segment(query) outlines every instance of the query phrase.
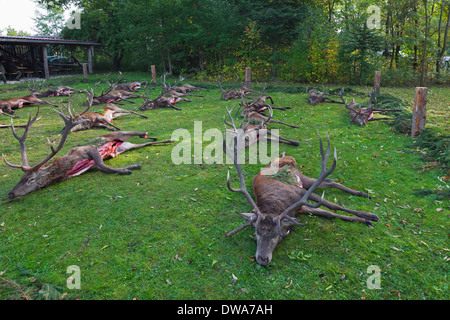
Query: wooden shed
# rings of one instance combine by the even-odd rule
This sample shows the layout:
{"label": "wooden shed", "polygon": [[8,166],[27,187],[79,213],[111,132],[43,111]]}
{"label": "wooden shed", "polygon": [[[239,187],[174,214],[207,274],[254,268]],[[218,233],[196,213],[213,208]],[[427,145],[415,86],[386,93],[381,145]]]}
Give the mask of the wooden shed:
{"label": "wooden shed", "polygon": [[[78,40],[61,39],[57,37],[49,36],[0,36],[0,56],[17,59],[19,60],[21,65],[31,66],[38,56],[40,57],[43,63],[43,76],[47,79],[49,78],[51,73],[58,69],[52,69],[52,64],[49,68],[48,53],[48,47],[57,45],[84,47],[87,51],[87,58],[88,72],[93,74],[93,64],[92,60],[94,48],[102,45],[95,42],[82,41]],[[60,66],[74,66],[81,63],[75,59],[69,63],[59,63]]]}

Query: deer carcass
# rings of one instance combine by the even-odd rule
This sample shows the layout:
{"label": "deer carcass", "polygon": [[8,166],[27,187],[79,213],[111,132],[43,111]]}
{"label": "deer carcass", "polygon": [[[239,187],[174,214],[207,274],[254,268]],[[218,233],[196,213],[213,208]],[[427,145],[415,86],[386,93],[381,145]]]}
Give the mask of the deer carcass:
{"label": "deer carcass", "polygon": [[339,104],[343,102],[337,101],[326,96],[328,94],[315,90],[317,89],[312,89],[308,91],[308,99],[311,105],[315,105],[322,102],[338,103]]}
{"label": "deer carcass", "polygon": [[30,166],[27,159],[25,141],[32,125],[36,120],[39,113],[39,108],[33,120],[30,116],[23,134],[20,138],[16,133],[14,126],[12,126],[12,132],[14,136],[19,142],[23,164],[19,165],[10,164],[2,154],[4,162],[10,167],[23,169],[24,174],[16,186],[8,193],[8,198],[11,199],[18,197],[79,175],[89,170],[99,170],[106,173],[131,174],[131,170],[140,169],[140,165],[131,165],[124,168],[113,168],[106,165],[103,160],[114,157],[126,151],[132,150],[152,145],[170,143],[174,141],[168,140],[158,142],[150,142],[139,144],[130,143],[125,141],[131,137],[138,137],[146,139],[156,140],[158,138],[148,137],[146,132],[125,131],[121,132],[115,132],[101,136],[93,140],[90,144],[73,148],[65,155],[55,159],[52,162],[46,163],[51,159],[60,151],[64,144],[71,129],[84,120],[82,119],[76,120],[71,116],[66,116],[62,112],[56,111],[63,120],[65,124],[65,128],[61,136],[60,142],[56,148],[51,145],[51,153],[36,165]]}
{"label": "deer carcass", "polygon": [[362,107],[352,99],[349,105],[343,98],[343,90],[339,94],[343,103],[347,109],[351,118],[351,122],[353,122],[363,126],[367,125],[368,121],[385,120],[392,120],[388,117],[374,117],[374,114],[380,113],[394,112],[398,112],[402,110],[396,109],[391,110],[387,109],[377,109],[372,106],[372,102],[374,95],[373,91],[369,96],[369,101],[367,107]]}
{"label": "deer carcass", "polygon": [[[271,262],[273,251],[279,242],[283,240],[291,230],[294,225],[304,225],[296,220],[295,215],[299,213],[316,215],[331,218],[338,218],[348,221],[356,221],[371,225],[373,221],[378,221],[378,217],[370,212],[352,210],[325,200],[313,192],[318,188],[330,187],[341,189],[354,195],[368,197],[365,193],[350,189],[327,178],[336,169],[337,158],[335,149],[333,164],[330,169],[326,169],[328,159],[330,152],[330,144],[329,139],[326,153],[324,152],[322,142],[319,135],[321,158],[321,172],[319,178],[315,179],[304,176],[297,167],[295,159],[283,154],[281,158],[274,159],[271,163],[253,178],[252,187],[256,202],[247,190],[245,181],[241,166],[238,160],[237,136],[236,135],[233,148],[233,158],[235,167],[239,177],[240,189],[231,188],[230,174],[227,175],[227,186],[230,191],[242,193],[252,207],[251,212],[238,214],[248,221],[226,235],[230,236],[249,226],[255,227],[257,248],[255,257],[258,264],[265,266]],[[322,205],[332,210],[347,212],[356,216],[342,215],[318,208]],[[228,152],[224,138],[224,152]],[[308,200],[316,202],[316,204],[311,204]]]}
{"label": "deer carcass", "polygon": [[235,99],[252,98],[247,96],[249,95],[247,94],[258,93],[260,92],[254,91],[244,86],[238,89],[236,89],[238,81],[240,81],[238,75],[235,83],[232,89],[226,90],[223,89],[221,84],[221,80],[219,77],[218,82],[219,87],[221,90],[222,99],[226,101],[228,100]]}
{"label": "deer carcass", "polygon": [[272,109],[284,110],[291,109],[290,107],[277,107],[271,106],[265,102],[269,99],[271,103],[273,106],[273,100],[271,96],[265,95],[264,96],[265,86],[263,86],[262,91],[261,91],[259,96],[251,101],[247,102],[245,102],[243,97],[241,97],[240,109],[242,106],[242,112],[241,116],[245,118],[249,113],[253,112],[257,112],[265,115],[265,111]]}
{"label": "deer carcass", "polygon": [[14,114],[14,110],[12,110],[11,105],[7,100],[4,100],[0,99],[0,114],[4,114],[8,116],[12,116]]}
{"label": "deer carcass", "polygon": [[[112,124],[112,117],[110,112],[106,115],[95,112],[88,112],[93,105],[94,97],[94,93],[95,87],[89,91],[87,90],[84,91],[88,98],[84,103],[88,105],[82,112],[75,116],[75,120],[84,119],[79,123],[71,128],[72,133],[73,132],[91,129],[95,127],[111,130],[121,130],[120,128]],[[70,94],[69,98],[68,105],[66,109],[70,112],[70,104],[72,96]]]}
{"label": "deer carcass", "polygon": [[26,96],[8,99],[9,100],[4,100],[0,101],[0,103],[7,104],[9,105],[11,109],[16,110],[14,109],[19,109],[24,107],[42,105],[47,105],[58,106],[54,103],[49,101],[39,99],[39,98],[32,94]]}
{"label": "deer carcass", "polygon": [[[274,133],[267,128],[267,123],[277,123],[282,124],[296,128],[298,127],[286,124],[286,123],[273,119],[273,110],[269,107],[270,116],[263,115],[257,112],[253,112],[249,113],[241,124],[240,128],[236,128],[234,121],[231,115],[231,111],[227,109],[228,116],[231,122],[232,123],[224,122],[233,129],[227,131],[232,137],[237,136],[242,132],[243,134],[242,138],[244,143],[241,147],[247,147],[262,140],[270,141],[276,143],[281,142],[290,145],[298,146],[299,142],[285,138]],[[246,122],[244,126],[242,125]]]}
{"label": "deer carcass", "polygon": [[77,90],[70,87],[62,86],[55,89],[49,88],[44,91],[40,92],[32,92],[33,95],[39,98],[48,97],[65,96],[69,96],[70,94],[77,93],[81,93],[82,91]]}
{"label": "deer carcass", "polygon": [[142,89],[142,85],[147,85],[147,82],[145,81],[139,82],[141,81],[135,81],[135,82],[120,84],[118,84],[114,85],[113,89],[116,90],[122,90],[130,92],[136,92]]}

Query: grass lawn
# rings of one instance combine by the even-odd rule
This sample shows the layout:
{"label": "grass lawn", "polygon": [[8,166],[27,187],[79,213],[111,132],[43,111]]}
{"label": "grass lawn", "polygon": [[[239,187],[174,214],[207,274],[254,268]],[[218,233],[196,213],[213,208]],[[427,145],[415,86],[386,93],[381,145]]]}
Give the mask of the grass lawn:
{"label": "grass lawn", "polygon": [[[110,166],[119,168],[138,163],[143,168],[127,176],[90,172],[11,201],[6,196],[21,178],[23,172],[0,163],[0,299],[24,299],[17,286],[30,298],[99,299],[378,299],[449,299],[449,201],[430,195],[418,198],[413,189],[449,188],[442,178],[447,173],[437,166],[429,168],[412,146],[414,141],[406,135],[395,133],[387,122],[375,121],[364,127],[349,123],[349,116],[343,105],[325,103],[315,106],[308,105],[305,93],[291,94],[275,90],[267,91],[273,98],[275,106],[292,107],[287,111],[274,110],[274,118],[297,125],[299,129],[273,124],[269,128],[279,128],[281,135],[301,142],[299,147],[280,145],[280,150],[294,157],[306,175],[316,178],[321,170],[317,131],[324,137],[329,134],[332,146],[337,148],[338,166],[330,178],[349,187],[371,193],[372,199],[358,198],[338,190],[326,190],[325,198],[353,209],[374,212],[381,219],[371,228],[361,224],[306,216],[299,218],[308,225],[296,228],[275,250],[272,262],[268,267],[259,266],[254,259],[256,248],[252,229],[248,228],[227,239],[224,235],[244,222],[235,212],[248,212],[250,206],[241,194],[230,192],[226,186],[226,176],[229,169],[235,186],[238,182],[233,166],[228,164],[173,164],[170,153],[176,144],[150,147],[128,152],[105,162]],[[123,130],[145,131],[161,140],[170,139],[174,129],[184,128],[191,132],[193,144],[202,142],[202,138],[194,137],[194,121],[202,121],[203,132],[210,128],[224,129],[225,106],[232,107],[237,101],[221,101],[217,84],[186,81],[211,88],[201,92],[206,97],[176,104],[183,110],[163,109],[143,112],[149,119],[129,115],[113,122]],[[30,164],[35,164],[49,153],[47,138],[58,143],[63,122],[50,106],[41,106],[41,119],[34,124],[27,139],[27,153]],[[431,87],[428,96],[427,125],[449,134],[450,88]],[[21,163],[19,144],[8,129],[0,129],[0,150],[11,163]],[[71,149],[109,131],[97,129],[70,134],[60,156]],[[105,78],[99,73],[86,81],[79,78],[48,80],[47,85],[66,83],[75,88],[84,89]],[[412,108],[415,88],[382,88],[382,92],[400,97]],[[0,99],[29,94],[25,86],[0,86]],[[79,266],[81,289],[67,288],[68,266]],[[30,113],[33,117],[37,107],[17,109],[15,124],[25,124]],[[259,164],[242,165],[250,191],[252,178],[263,165]],[[372,266],[379,270],[380,288],[372,289],[367,285],[373,275]],[[124,73],[126,80],[151,80],[151,74]],[[83,110],[84,95],[75,95],[71,106],[78,112]],[[137,110],[144,99],[135,99],[136,104],[126,104],[123,108]],[[0,123],[9,123],[9,118],[0,115]],[[48,100],[57,101],[68,99],[56,97]],[[203,141],[203,149],[213,142]],[[368,99],[355,96],[356,102]],[[94,111],[100,111],[102,106],[93,106]],[[364,93],[366,88],[352,87]]]}

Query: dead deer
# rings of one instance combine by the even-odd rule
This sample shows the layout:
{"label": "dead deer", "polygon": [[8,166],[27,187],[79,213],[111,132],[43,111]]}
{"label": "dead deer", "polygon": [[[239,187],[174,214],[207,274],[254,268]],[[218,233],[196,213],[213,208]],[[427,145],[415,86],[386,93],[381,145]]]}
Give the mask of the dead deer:
{"label": "dead deer", "polygon": [[54,103],[49,101],[39,99],[39,98],[32,94],[25,96],[16,98],[12,98],[7,100],[3,100],[3,104],[9,104],[10,108],[14,110],[19,109],[25,107],[41,105],[47,105],[58,106]]}
{"label": "dead deer", "polygon": [[197,91],[201,91],[206,90],[204,91],[208,91],[210,90],[199,87],[188,84],[183,84],[181,87],[181,88],[186,91],[184,93],[188,92]]}
{"label": "dead deer", "polygon": [[[127,99],[132,98],[136,98],[141,96],[124,90],[115,89],[122,79],[122,74],[120,71],[118,80],[114,81],[115,82],[110,83],[108,79],[109,74],[105,74],[106,82],[108,85],[108,89],[105,93],[103,88],[99,96],[94,96],[92,100],[92,105],[105,104],[113,103],[123,105],[121,101],[132,103],[136,103]],[[100,81],[95,84],[96,87],[100,82]],[[88,104],[85,101],[84,104]]]}
{"label": "dead deer", "polygon": [[374,117],[374,114],[378,113],[397,112],[402,111],[398,109],[391,109],[393,110],[385,109],[377,109],[372,106],[372,101],[374,96],[374,92],[369,94],[369,101],[367,107],[362,107],[352,99],[349,105],[343,98],[343,90],[341,90],[339,94],[343,103],[347,109],[351,118],[351,122],[356,123],[362,126],[366,126],[369,121],[384,120],[392,120],[388,117]]}
{"label": "dead deer", "polygon": [[[79,175],[90,170],[98,170],[107,173],[131,174],[131,170],[141,169],[140,165],[131,165],[124,168],[114,168],[107,166],[104,162],[105,159],[111,158],[127,151],[158,144],[164,144],[174,142],[171,140],[167,140],[159,142],[153,142],[158,139],[153,137],[148,137],[146,132],[137,132],[133,131],[115,132],[101,136],[93,140],[90,144],[73,148],[65,155],[55,159],[51,163],[46,163],[51,159],[60,151],[66,141],[70,130],[85,119],[81,119],[75,120],[68,108],[69,116],[55,110],[65,123],[65,127],[58,145],[55,149],[52,144],[50,147],[52,152],[36,165],[30,166],[27,159],[25,141],[32,125],[37,119],[39,112],[39,108],[33,120],[30,116],[22,137],[17,136],[14,126],[12,126],[12,132],[14,137],[19,141],[23,165],[15,165],[10,163],[6,160],[5,155],[2,155],[5,163],[12,168],[19,168],[23,170],[24,174],[16,186],[8,193],[8,198],[11,199],[18,197]],[[154,141],[140,144],[135,144],[125,141],[131,137],[138,137]]]}
{"label": "dead deer", "polygon": [[[269,106],[270,116],[265,116],[256,112],[252,112],[248,114],[245,120],[243,120],[247,122],[243,129],[245,145],[242,146],[247,147],[259,141],[264,140],[278,143],[279,142],[284,143],[290,145],[298,146],[299,142],[285,138],[274,133],[267,128],[267,123],[279,123],[287,125],[286,123],[279,121],[273,119],[273,111]],[[238,135],[238,130],[235,126],[234,121],[231,115],[231,110],[226,109],[231,123],[226,122],[224,123],[233,128],[228,132],[233,136]],[[291,126],[297,128],[299,127]]]}
{"label": "dead deer", "polygon": [[169,86],[166,83],[166,73],[162,77],[163,79],[161,85],[162,90],[160,94],[154,99],[150,100],[150,95],[153,90],[156,86],[154,86],[148,89],[148,92],[144,91],[143,97],[145,101],[139,109],[140,111],[147,110],[152,110],[162,108],[172,108],[177,110],[181,110],[181,108],[176,107],[175,104],[181,101],[192,102],[186,98],[181,97],[177,95],[170,95],[170,90],[183,80],[181,76],[178,81],[175,85]]}
{"label": "dead deer", "polygon": [[342,102],[332,99],[326,96],[327,94],[316,90],[314,88],[308,91],[308,99],[311,105],[316,105],[322,102],[338,103],[338,104],[342,103]]}
{"label": "dead deer", "polygon": [[[319,138],[321,157],[321,172],[319,178],[315,179],[304,176],[297,167],[295,159],[283,153],[281,158],[275,159],[253,178],[252,187],[256,202],[247,190],[244,175],[238,159],[238,151],[237,142],[239,137],[235,136],[232,156],[240,183],[240,189],[231,188],[230,173],[227,174],[227,186],[230,191],[242,193],[252,207],[251,212],[238,214],[248,221],[239,227],[227,233],[226,236],[231,236],[249,226],[255,227],[257,248],[255,256],[258,264],[266,266],[271,262],[274,249],[287,235],[292,229],[294,225],[306,225],[296,220],[295,215],[298,213],[316,215],[329,218],[339,218],[344,220],[361,222],[371,226],[372,221],[378,221],[378,217],[370,212],[352,210],[328,201],[313,192],[318,188],[330,187],[340,189],[355,195],[368,197],[368,195],[362,192],[352,190],[327,178],[336,168],[337,163],[336,148],[334,152],[334,160],[330,169],[326,169],[330,151],[330,142],[328,137],[328,146],[325,154],[321,138]],[[318,208],[322,205],[334,211],[339,210],[355,215],[355,217],[342,215]],[[228,154],[225,138],[223,145],[224,151]],[[308,200],[316,201],[316,204],[310,204]]]}
{"label": "dead deer", "polygon": [[136,92],[143,88],[142,87],[143,85],[147,85],[147,82],[145,81],[139,82],[141,81],[136,81],[134,82],[122,84],[116,84],[113,88],[113,90],[123,90],[129,92]]}
{"label": "dead deer", "polygon": [[117,118],[133,114],[137,115],[146,119],[148,119],[149,118],[145,115],[141,114],[134,111],[123,109],[113,104],[108,104],[103,110],[103,116],[109,121],[111,121]]}
{"label": "dead deer", "polygon": [[46,90],[41,92],[37,92],[37,91],[34,87],[30,89],[32,95],[33,95],[39,98],[48,97],[65,96],[69,96],[69,94],[79,93],[83,92],[82,91],[74,89],[70,87],[65,86],[61,86],[56,89],[51,88],[47,89]]}
{"label": "dead deer", "polygon": [[0,99],[0,114],[3,114],[10,117],[14,114],[14,110],[12,110],[11,105],[7,100]]}
{"label": "dead deer", "polygon": [[257,112],[261,114],[265,115],[265,111],[272,109],[285,110],[292,109],[289,107],[277,107],[271,106],[265,102],[269,99],[273,106],[273,101],[272,96],[264,95],[265,89],[264,85],[261,92],[257,92],[261,95],[249,102],[245,102],[243,97],[241,97],[241,101],[239,109],[242,108],[242,112],[241,117],[246,118],[249,113],[253,112]]}
{"label": "dead deer", "polygon": [[[71,130],[73,132],[91,129],[95,127],[104,129],[113,130],[121,130],[120,128],[112,124],[112,116],[109,112],[107,115],[94,112],[88,112],[93,105],[94,95],[95,86],[90,91],[86,90],[83,92],[87,95],[87,99],[85,103],[87,103],[87,108],[77,115],[75,116],[75,120],[82,119],[84,120],[73,127]],[[68,108],[70,108],[70,101],[72,96],[70,94],[68,104]]]}
{"label": "dead deer", "polygon": [[255,93],[259,93],[259,92],[251,90],[244,86],[243,85],[240,89],[236,89],[238,81],[240,81],[238,75],[235,83],[232,89],[226,90],[223,89],[221,84],[221,80],[219,77],[218,82],[219,87],[221,90],[222,99],[226,101],[228,100],[235,99],[252,98],[247,95],[250,94]]}

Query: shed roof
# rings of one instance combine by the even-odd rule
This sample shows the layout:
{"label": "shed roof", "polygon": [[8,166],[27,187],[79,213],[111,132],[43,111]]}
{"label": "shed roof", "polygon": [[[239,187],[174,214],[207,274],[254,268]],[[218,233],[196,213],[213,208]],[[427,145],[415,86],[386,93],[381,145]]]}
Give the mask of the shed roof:
{"label": "shed roof", "polygon": [[61,39],[57,37],[51,36],[0,36],[0,44],[40,44],[38,45],[47,44],[69,45],[86,46],[101,46],[101,44],[94,42],[77,40]]}

